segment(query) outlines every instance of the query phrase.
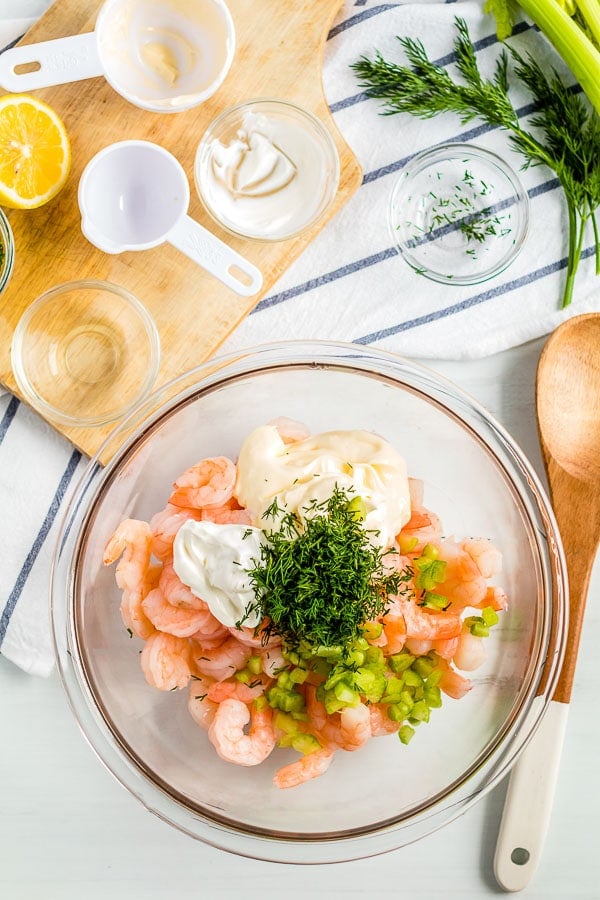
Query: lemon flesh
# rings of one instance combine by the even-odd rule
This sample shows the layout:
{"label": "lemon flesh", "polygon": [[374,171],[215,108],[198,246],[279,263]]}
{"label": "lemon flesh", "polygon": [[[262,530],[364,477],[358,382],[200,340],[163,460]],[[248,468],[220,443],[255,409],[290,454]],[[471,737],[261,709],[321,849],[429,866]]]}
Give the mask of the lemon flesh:
{"label": "lemon flesh", "polygon": [[54,110],[42,101],[27,95],[12,94],[0,97],[0,205],[20,209],[32,209],[43,205],[55,196],[64,185],[69,173],[71,161],[70,141],[63,122]]}

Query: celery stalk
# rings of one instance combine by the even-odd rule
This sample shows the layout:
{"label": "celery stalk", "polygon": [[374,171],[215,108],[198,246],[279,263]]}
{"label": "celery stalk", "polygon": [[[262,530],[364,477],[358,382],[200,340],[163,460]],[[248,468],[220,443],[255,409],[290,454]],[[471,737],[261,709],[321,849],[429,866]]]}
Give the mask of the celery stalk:
{"label": "celery stalk", "polygon": [[[555,0],[519,0],[519,5],[538,26],[555,48],[572,72],[596,110],[600,115],[600,54],[581,29]],[[583,15],[582,2],[578,4]],[[589,6],[599,6],[590,2]]]}
{"label": "celery stalk", "polygon": [[576,5],[592,35],[594,40],[600,45],[600,3],[596,0],[578,0]]}

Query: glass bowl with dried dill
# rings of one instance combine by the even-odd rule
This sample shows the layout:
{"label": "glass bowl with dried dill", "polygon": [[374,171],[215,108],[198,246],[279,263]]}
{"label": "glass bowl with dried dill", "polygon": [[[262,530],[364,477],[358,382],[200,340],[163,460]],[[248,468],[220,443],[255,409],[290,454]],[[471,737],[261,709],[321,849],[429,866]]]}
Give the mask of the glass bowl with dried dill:
{"label": "glass bowl with dried dill", "polygon": [[438,282],[461,285],[483,282],[501,273],[515,260],[526,240],[529,218],[529,199],[516,174],[498,154],[468,143],[443,144],[415,155],[404,167],[393,188],[389,208],[389,226],[398,250],[408,264],[418,273]]}

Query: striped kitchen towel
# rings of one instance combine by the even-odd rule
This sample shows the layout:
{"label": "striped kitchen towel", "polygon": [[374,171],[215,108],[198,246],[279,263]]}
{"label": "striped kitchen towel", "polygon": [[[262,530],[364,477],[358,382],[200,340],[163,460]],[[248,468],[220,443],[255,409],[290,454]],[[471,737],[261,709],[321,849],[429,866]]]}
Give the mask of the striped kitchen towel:
{"label": "striped kitchen towel", "polygon": [[[573,305],[566,313],[558,309],[565,274],[567,215],[563,197],[552,172],[539,166],[520,173],[531,200],[531,226],[525,247],[510,268],[494,279],[474,287],[435,283],[416,274],[395,251],[387,226],[387,208],[392,187],[404,163],[421,150],[444,142],[469,141],[497,152],[519,169],[523,160],[510,149],[506,134],[474,122],[466,127],[449,114],[425,122],[407,115],[381,116],[379,102],[364,96],[350,67],[360,56],[379,50],[389,59],[402,59],[396,35],[422,38],[432,59],[451,66],[455,15],[466,18],[482,69],[491,73],[499,48],[492,19],[482,13],[482,2],[378,2],[374,0],[346,0],[327,39],[323,83],[336,123],[363,166],[364,181],[358,192],[328,225],[222,347],[227,352],[264,342],[291,339],[327,339],[369,344],[412,357],[465,359],[492,353],[548,333],[567,316],[600,308],[600,293],[593,274],[591,233],[587,235]],[[53,665],[48,612],[50,565],[56,529],[67,496],[86,464],[78,452],[16,399],[7,394],[0,398],[0,538],[4,551],[0,590],[0,652],[28,671],[48,675]],[[512,41],[519,51],[530,52],[543,64],[553,64],[569,82],[569,74],[543,37],[523,18]],[[533,112],[527,96],[514,97],[525,123]],[[50,0],[34,0],[40,7]]]}

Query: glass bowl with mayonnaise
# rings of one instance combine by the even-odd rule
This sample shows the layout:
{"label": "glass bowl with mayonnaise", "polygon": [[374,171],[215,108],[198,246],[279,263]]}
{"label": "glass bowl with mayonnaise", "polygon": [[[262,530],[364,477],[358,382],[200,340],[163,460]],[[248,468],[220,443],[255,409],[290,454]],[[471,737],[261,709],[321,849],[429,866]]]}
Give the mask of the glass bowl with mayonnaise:
{"label": "glass bowl with mayonnaise", "polygon": [[[214,360],[161,388],[112,433],[86,470],[71,499],[57,538],[51,588],[52,621],[58,668],[72,709],[87,739],[113,775],[151,811],[186,834],[229,852],[276,862],[327,864],[380,854],[422,838],[464,812],[505,776],[539,723],[553,691],[562,658],[566,623],[566,576],[560,541],[548,499],[531,465],[503,428],[481,406],[444,378],[391,353],[349,344],[322,342],[288,342],[258,347]],[[350,507],[386,547],[415,555],[413,538],[402,544],[402,528],[423,528],[408,479],[421,484],[425,503],[443,523],[444,540],[485,536],[493,545],[491,570],[502,557],[501,586],[506,595],[486,643],[486,657],[469,676],[470,690],[452,690],[419,725],[416,705],[411,718],[414,739],[408,744],[390,716],[377,715],[369,726],[374,736],[359,747],[343,746],[324,773],[291,786],[281,775],[302,760],[311,768],[311,747],[302,758],[284,730],[270,753],[235,764],[216,750],[212,701],[220,691],[222,710],[245,705],[238,697],[269,680],[276,697],[318,688],[357,708],[333,670],[336,658],[326,647],[307,681],[297,667],[284,685],[274,644],[271,670],[267,674],[264,644],[247,616],[240,647],[232,637],[240,611],[228,602],[242,595],[238,577],[249,567],[239,547],[273,505],[301,509],[340,490],[356,491],[358,502]],[[138,609],[141,596],[158,601],[163,576],[173,581],[168,559],[182,580],[170,616],[199,616],[197,627],[206,637],[210,618],[212,641],[186,630],[167,634],[144,599],[142,607],[152,619],[145,623]],[[379,689],[400,691],[396,711],[422,688],[437,697],[427,666],[406,675],[403,652],[393,653],[394,674]],[[378,656],[386,653],[381,631],[370,629],[368,654],[351,657],[370,697],[359,704],[363,713],[382,712],[372,693]],[[141,557],[127,551],[127,537],[155,521],[144,584],[132,578]],[[413,616],[433,624],[444,614],[438,593],[428,591]],[[250,732],[241,721],[232,729],[241,746],[256,747],[265,737],[253,718]],[[302,744],[313,709],[275,715],[298,731]],[[440,561],[425,538],[419,565],[431,573]],[[464,621],[470,637],[487,628],[486,610]],[[207,683],[206,667],[218,657],[230,663],[231,672],[213,670]],[[168,540],[176,542],[193,571],[169,555]],[[269,716],[265,697],[253,701],[252,716]],[[186,647],[185,679],[176,653]],[[437,577],[447,595],[453,579]],[[401,621],[396,618],[396,637],[402,644]],[[197,598],[206,597],[210,615]]]}
{"label": "glass bowl with mayonnaise", "polygon": [[324,124],[310,112],[284,100],[264,99],[245,102],[223,112],[204,133],[197,150],[194,166],[195,184],[201,200],[213,219],[230,232],[239,236],[266,241],[277,241],[292,238],[315,225],[332,202],[338,188],[340,169],[339,157],[334,140]]}

